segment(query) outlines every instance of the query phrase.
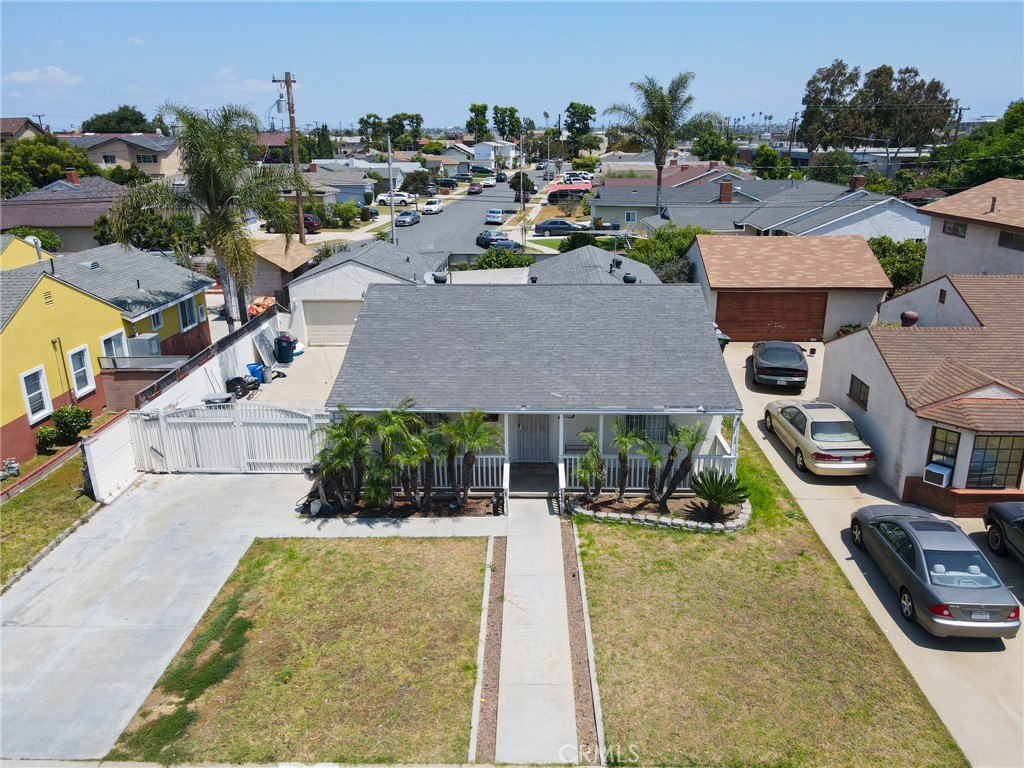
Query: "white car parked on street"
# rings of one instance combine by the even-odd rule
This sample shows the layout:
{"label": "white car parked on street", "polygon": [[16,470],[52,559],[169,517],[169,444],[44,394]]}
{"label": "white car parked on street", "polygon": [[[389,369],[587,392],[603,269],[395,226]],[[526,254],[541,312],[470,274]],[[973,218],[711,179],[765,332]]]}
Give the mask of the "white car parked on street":
{"label": "white car parked on street", "polygon": [[489,209],[486,214],[485,220],[485,224],[504,224],[504,217],[503,210],[499,208],[500,209]]}
{"label": "white car parked on street", "polygon": [[431,198],[424,203],[422,212],[425,214],[430,214],[441,213],[444,209],[444,204],[442,200],[437,198]]}

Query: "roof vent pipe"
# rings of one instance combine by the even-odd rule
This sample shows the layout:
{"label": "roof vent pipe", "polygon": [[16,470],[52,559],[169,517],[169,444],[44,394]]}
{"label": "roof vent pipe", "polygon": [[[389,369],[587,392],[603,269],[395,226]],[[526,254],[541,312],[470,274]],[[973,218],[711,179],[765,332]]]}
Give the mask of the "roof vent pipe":
{"label": "roof vent pipe", "polygon": [[43,260],[42,256],[41,241],[39,238],[33,235],[30,235],[25,238],[25,241],[34,247],[37,255],[37,261],[42,262]]}
{"label": "roof vent pipe", "polygon": [[624,284],[633,284],[637,283],[637,277],[631,273],[627,273],[622,277]]}
{"label": "roof vent pipe", "polygon": [[538,280],[538,276],[530,276],[530,283],[533,284],[537,284]]}
{"label": "roof vent pipe", "polygon": [[901,325],[904,327],[910,327],[916,325],[919,319],[919,313],[912,310],[908,310],[901,313],[900,317]]}
{"label": "roof vent pipe", "polygon": [[989,213],[995,213],[996,211],[997,202],[997,198],[998,197],[994,196],[991,199],[991,205]]}
{"label": "roof vent pipe", "polygon": [[623,264],[623,260],[617,257],[612,259],[612,264],[613,268],[617,269],[621,268]]}

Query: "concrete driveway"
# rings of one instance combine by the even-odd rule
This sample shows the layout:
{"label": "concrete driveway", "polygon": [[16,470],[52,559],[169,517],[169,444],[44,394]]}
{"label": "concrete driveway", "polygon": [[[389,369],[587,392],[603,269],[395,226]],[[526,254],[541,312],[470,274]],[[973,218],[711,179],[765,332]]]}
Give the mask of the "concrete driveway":
{"label": "concrete driveway", "polygon": [[[850,513],[861,506],[877,503],[898,503],[896,495],[874,478],[821,478],[796,472],[792,456],[776,437],[763,431],[764,404],[782,398],[814,399],[819,391],[824,344],[803,343],[803,347],[816,350],[816,355],[809,358],[809,383],[802,394],[752,385],[749,373],[750,343],[732,342],[725,351],[725,360],[744,409],[743,423],[800,504],[807,517],[944,723],[974,766],[1019,768],[1024,765],[1024,635],[1009,641],[945,639],[934,638],[916,625],[908,625],[898,612],[897,595],[869,557],[854,547],[848,533]],[[991,556],[990,560],[1020,601],[1024,600],[1024,568],[1013,560]],[[980,519],[955,521],[985,550]]]}
{"label": "concrete driveway", "polygon": [[301,475],[150,475],[76,531],[3,596],[0,628],[2,692],[0,723],[0,756],[9,759],[98,759],[106,755],[255,537],[505,536],[507,517],[416,519],[383,522],[304,519],[294,515],[295,503],[310,486]]}

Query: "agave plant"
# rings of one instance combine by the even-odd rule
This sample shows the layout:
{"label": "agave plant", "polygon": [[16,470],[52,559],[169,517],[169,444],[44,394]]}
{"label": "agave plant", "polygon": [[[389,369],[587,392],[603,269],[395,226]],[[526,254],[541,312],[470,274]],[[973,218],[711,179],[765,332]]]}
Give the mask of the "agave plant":
{"label": "agave plant", "polygon": [[740,504],[747,500],[749,495],[747,490],[738,479],[729,473],[716,468],[712,468],[699,473],[691,479],[690,488],[698,497],[707,503],[709,513],[715,516],[721,515],[724,506]]}

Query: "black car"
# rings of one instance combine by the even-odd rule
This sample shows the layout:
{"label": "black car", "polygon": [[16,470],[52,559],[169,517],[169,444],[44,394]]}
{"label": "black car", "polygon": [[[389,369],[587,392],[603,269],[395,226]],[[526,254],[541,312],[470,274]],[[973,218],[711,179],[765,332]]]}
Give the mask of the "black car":
{"label": "black car", "polygon": [[483,248],[491,248],[496,242],[508,239],[506,234],[497,230],[483,230],[476,238],[476,244]]}
{"label": "black car", "polygon": [[446,188],[453,189],[458,187],[458,180],[454,178],[448,177],[439,179],[436,183],[438,187],[442,188]]}
{"label": "black car", "polygon": [[1024,502],[999,502],[991,505],[984,516],[984,522],[988,530],[987,539],[988,546],[995,554],[1000,555],[1010,554],[1024,564]]}
{"label": "black car", "polygon": [[801,347],[796,343],[784,341],[762,341],[753,344],[752,359],[752,378],[754,384],[792,387],[801,390],[807,385],[808,366]]}
{"label": "black car", "polygon": [[509,239],[500,239],[492,242],[488,245],[488,249],[507,250],[515,254],[525,253],[525,249],[523,245]]}
{"label": "black car", "polygon": [[379,217],[379,211],[376,207],[370,206],[356,200],[356,207],[361,210],[365,208],[368,208],[372,219],[375,219]]}
{"label": "black car", "polygon": [[[307,234],[315,234],[321,230],[322,224],[319,218],[311,214],[304,214],[303,219],[304,229]],[[281,230],[272,223],[268,221],[265,226],[267,233],[273,233]],[[297,216],[294,222],[298,223]]]}
{"label": "black car", "polygon": [[495,177],[496,182],[506,182],[508,177],[504,171],[499,171]]}
{"label": "black car", "polygon": [[471,168],[471,172],[473,173],[485,175],[494,175],[494,170],[483,166],[477,165],[473,165]]}

